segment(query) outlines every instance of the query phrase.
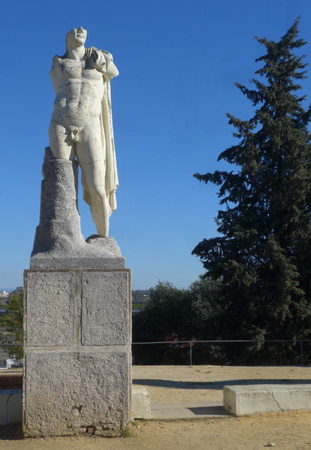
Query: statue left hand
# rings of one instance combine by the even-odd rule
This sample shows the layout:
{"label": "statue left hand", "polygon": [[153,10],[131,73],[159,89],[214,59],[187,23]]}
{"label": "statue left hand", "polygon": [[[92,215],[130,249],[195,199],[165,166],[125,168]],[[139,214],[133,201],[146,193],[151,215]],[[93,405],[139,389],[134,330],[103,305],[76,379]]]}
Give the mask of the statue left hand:
{"label": "statue left hand", "polygon": [[106,64],[106,60],[102,52],[94,47],[89,47],[91,48],[86,49],[86,56],[88,63],[91,68],[97,69],[101,69],[101,70],[105,69]]}

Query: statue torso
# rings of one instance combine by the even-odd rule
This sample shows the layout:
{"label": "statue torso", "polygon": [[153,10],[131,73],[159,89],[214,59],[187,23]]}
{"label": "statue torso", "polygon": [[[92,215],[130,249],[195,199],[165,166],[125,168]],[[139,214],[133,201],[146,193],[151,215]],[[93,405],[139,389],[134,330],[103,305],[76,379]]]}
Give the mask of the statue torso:
{"label": "statue torso", "polygon": [[101,111],[101,102],[103,97],[104,87],[103,75],[95,69],[91,69],[86,65],[86,61],[67,59],[54,56],[52,68],[50,73],[56,95],[54,106],[53,118],[59,121],[63,121],[66,126],[73,126],[82,127],[91,119],[100,115]]}

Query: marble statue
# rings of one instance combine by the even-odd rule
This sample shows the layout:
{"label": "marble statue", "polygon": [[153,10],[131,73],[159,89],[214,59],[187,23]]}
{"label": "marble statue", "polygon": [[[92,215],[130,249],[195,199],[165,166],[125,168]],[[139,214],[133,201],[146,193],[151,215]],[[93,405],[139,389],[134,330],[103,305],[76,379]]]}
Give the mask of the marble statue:
{"label": "marble statue", "polygon": [[[132,416],[131,361],[131,275],[115,239],[109,236],[109,216],[116,208],[115,193],[118,183],[111,110],[110,80],[119,74],[110,53],[93,48],[84,48],[87,32],[82,27],[69,31],[66,37],[66,54],[61,57],[55,55],[50,73],[56,95],[49,131],[50,146],[45,148],[42,170],[40,218],[36,231],[29,269],[25,271],[25,321],[23,393],[23,432],[25,437],[64,436],[88,432],[90,427],[96,436],[122,436]],[[98,235],[91,235],[85,240],[82,234],[78,204],[78,164],[81,169],[85,201],[89,204]]]}
{"label": "marble statue", "polygon": [[50,73],[56,95],[52,117],[49,129],[49,138],[51,151],[54,158],[73,161],[77,159],[81,169],[84,200],[89,204],[93,220],[96,226],[98,235],[102,237],[108,237],[109,229],[109,217],[116,208],[116,199],[115,192],[118,186],[118,180],[113,132],[110,89],[110,80],[119,73],[109,52],[99,50],[93,47],[85,48],[87,31],[80,27],[72,30],[66,35],[66,52],[64,56],[60,57],[56,55],[53,59],[52,68]]}

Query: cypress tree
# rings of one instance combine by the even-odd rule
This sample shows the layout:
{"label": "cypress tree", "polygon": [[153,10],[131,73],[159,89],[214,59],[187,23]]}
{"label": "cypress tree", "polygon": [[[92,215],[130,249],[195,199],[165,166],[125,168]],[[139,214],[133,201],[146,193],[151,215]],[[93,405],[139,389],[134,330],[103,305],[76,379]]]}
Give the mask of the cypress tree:
{"label": "cypress tree", "polygon": [[[201,240],[192,253],[200,257],[207,272],[206,276],[223,281],[219,301],[222,307],[221,326],[215,333],[223,338],[236,339],[255,339],[259,345],[251,348],[249,358],[254,357],[254,352],[268,339],[292,339],[311,338],[311,150],[308,126],[311,116],[311,107],[303,108],[305,96],[299,96],[299,80],[306,78],[306,66],[303,56],[296,55],[306,42],[298,37],[298,19],[278,42],[256,38],[267,52],[255,61],[262,65],[255,73],[256,77],[251,82],[251,89],[237,83],[239,90],[251,101],[254,108],[254,116],[248,120],[241,120],[228,113],[229,122],[235,129],[233,135],[240,141],[221,153],[218,159],[232,164],[232,170],[193,175],[205,183],[211,182],[221,187],[218,194],[223,209],[218,212],[217,221],[219,237]],[[282,351],[280,347],[274,351],[266,352],[266,358],[286,362],[295,351],[289,347]],[[244,352],[244,363],[249,359]]]}

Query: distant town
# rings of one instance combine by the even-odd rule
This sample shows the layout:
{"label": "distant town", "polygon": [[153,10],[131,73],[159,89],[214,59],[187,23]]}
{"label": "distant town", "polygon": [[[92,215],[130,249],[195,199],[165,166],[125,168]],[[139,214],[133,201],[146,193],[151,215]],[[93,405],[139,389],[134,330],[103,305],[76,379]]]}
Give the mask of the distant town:
{"label": "distant town", "polygon": [[23,287],[17,287],[16,289],[10,288],[1,288],[0,291],[0,306],[5,306],[9,302],[10,298],[13,294],[17,294],[23,291]]}

